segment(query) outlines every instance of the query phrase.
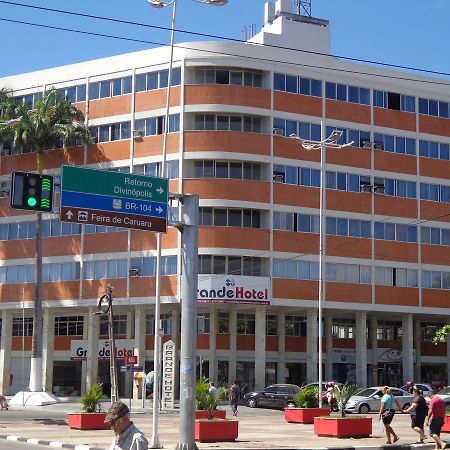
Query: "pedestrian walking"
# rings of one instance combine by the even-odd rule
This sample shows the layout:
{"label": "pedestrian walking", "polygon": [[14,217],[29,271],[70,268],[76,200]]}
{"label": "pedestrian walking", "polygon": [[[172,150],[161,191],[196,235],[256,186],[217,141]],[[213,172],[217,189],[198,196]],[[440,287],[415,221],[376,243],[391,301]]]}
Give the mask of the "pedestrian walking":
{"label": "pedestrian walking", "polygon": [[109,450],[148,450],[148,442],[146,438],[143,434],[134,424],[130,419],[130,412],[128,406],[121,401],[117,401],[112,403],[107,412],[105,422],[109,423],[115,434],[114,438]]}
{"label": "pedestrian walking", "polygon": [[430,435],[435,442],[435,450],[442,450],[446,448],[446,443],[440,438],[440,434],[442,427],[444,423],[445,415],[445,403],[443,399],[436,395],[438,391],[434,388],[430,395],[429,411],[425,420],[425,425],[430,427],[429,428]]}
{"label": "pedestrian walking", "polygon": [[238,413],[238,404],[241,392],[238,384],[235,380],[233,384],[230,388],[229,399],[230,404],[233,414],[233,416],[237,417]]}
{"label": "pedestrian walking", "polygon": [[209,393],[213,394],[216,397],[218,393],[218,390],[214,383],[215,382],[210,382]]}
{"label": "pedestrian walking", "polygon": [[411,417],[411,428],[419,434],[419,440],[415,443],[424,443],[426,436],[424,430],[424,423],[428,413],[428,407],[425,398],[420,394],[422,394],[420,390],[417,386],[413,386],[410,390],[414,397],[413,402],[410,407],[403,411],[406,413],[409,413]]}
{"label": "pedestrian walking", "polygon": [[[383,421],[384,426],[387,439],[386,444],[396,443],[399,439],[398,435],[396,434],[391,425],[393,419],[395,414],[394,403],[400,411],[402,410],[400,405],[398,401],[394,397],[391,393],[391,390],[389,386],[384,386],[382,390],[383,394],[380,407],[379,414],[379,420]],[[393,439],[392,442],[391,435]]]}

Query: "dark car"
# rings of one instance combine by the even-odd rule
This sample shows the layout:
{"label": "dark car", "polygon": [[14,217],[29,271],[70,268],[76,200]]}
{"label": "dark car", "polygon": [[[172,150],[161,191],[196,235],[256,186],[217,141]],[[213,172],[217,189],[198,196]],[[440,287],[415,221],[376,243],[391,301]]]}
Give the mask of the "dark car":
{"label": "dark car", "polygon": [[293,401],[293,397],[300,392],[300,387],[292,384],[274,384],[266,387],[263,391],[257,392],[251,392],[244,395],[244,400],[247,406],[253,408],[261,406],[262,407],[277,408],[282,409],[286,407],[295,407],[295,402]]}

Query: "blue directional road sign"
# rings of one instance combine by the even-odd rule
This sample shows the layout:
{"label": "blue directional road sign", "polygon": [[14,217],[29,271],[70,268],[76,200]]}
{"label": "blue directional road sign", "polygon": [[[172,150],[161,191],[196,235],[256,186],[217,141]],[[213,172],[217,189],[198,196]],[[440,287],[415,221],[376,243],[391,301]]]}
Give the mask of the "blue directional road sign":
{"label": "blue directional road sign", "polygon": [[62,166],[62,174],[60,220],[67,222],[108,226],[163,232],[167,232],[168,200],[168,179],[108,171],[98,170],[72,166]]}

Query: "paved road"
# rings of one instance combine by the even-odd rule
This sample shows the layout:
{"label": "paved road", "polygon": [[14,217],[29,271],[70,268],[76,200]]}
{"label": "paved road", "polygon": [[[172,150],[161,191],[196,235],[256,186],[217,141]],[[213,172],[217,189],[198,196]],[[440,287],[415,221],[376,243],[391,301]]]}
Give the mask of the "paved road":
{"label": "paved road", "polygon": [[35,445],[31,445],[27,443],[10,441],[4,440],[0,440],[0,450],[49,450],[48,446]]}
{"label": "paved road", "polygon": [[[239,436],[236,442],[210,443],[197,443],[200,450],[225,449],[286,449],[310,449],[368,447],[379,448],[384,447],[385,437],[379,433],[376,414],[369,414],[373,419],[373,434],[370,438],[356,439],[341,439],[315,436],[312,425],[291,424],[285,423],[283,411],[259,408],[255,409],[239,406]],[[102,449],[108,448],[112,438],[111,430],[88,431],[72,430],[67,427],[67,412],[79,411],[79,405],[74,402],[70,404],[63,404],[41,407],[13,407],[8,411],[0,411],[0,435],[17,436],[25,438],[39,439],[76,445],[87,445]],[[158,433],[159,439],[166,449],[175,448],[178,442],[179,419],[178,410],[160,414],[158,425]],[[393,425],[400,438],[399,444],[408,446],[416,441],[417,435],[410,427],[409,415],[399,415],[395,417]],[[143,410],[136,403],[132,410],[132,418],[138,427],[142,429],[150,440],[152,433],[152,421],[151,406]],[[432,449],[432,441],[428,439],[429,445],[417,446],[417,450]],[[7,443],[0,440],[1,448],[16,450]],[[399,445],[392,445],[390,450],[400,449]],[[109,405],[105,403],[104,410]],[[36,448],[30,445],[29,449]],[[229,411],[229,406],[224,407]]]}

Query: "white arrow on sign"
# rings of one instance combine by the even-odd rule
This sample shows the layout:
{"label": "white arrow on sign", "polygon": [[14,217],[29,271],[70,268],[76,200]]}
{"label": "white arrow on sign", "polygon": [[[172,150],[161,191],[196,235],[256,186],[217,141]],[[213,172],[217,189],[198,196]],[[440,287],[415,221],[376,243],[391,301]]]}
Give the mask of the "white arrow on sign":
{"label": "white arrow on sign", "polygon": [[67,211],[65,215],[66,215],[68,220],[72,220],[71,219],[73,215],[73,214],[70,210],[68,211]]}
{"label": "white arrow on sign", "polygon": [[160,194],[162,194],[164,191],[161,186],[157,188],[156,191]]}
{"label": "white arrow on sign", "polygon": [[162,213],[163,211],[163,210],[159,205],[157,209],[156,207],[156,210],[158,213]]}

